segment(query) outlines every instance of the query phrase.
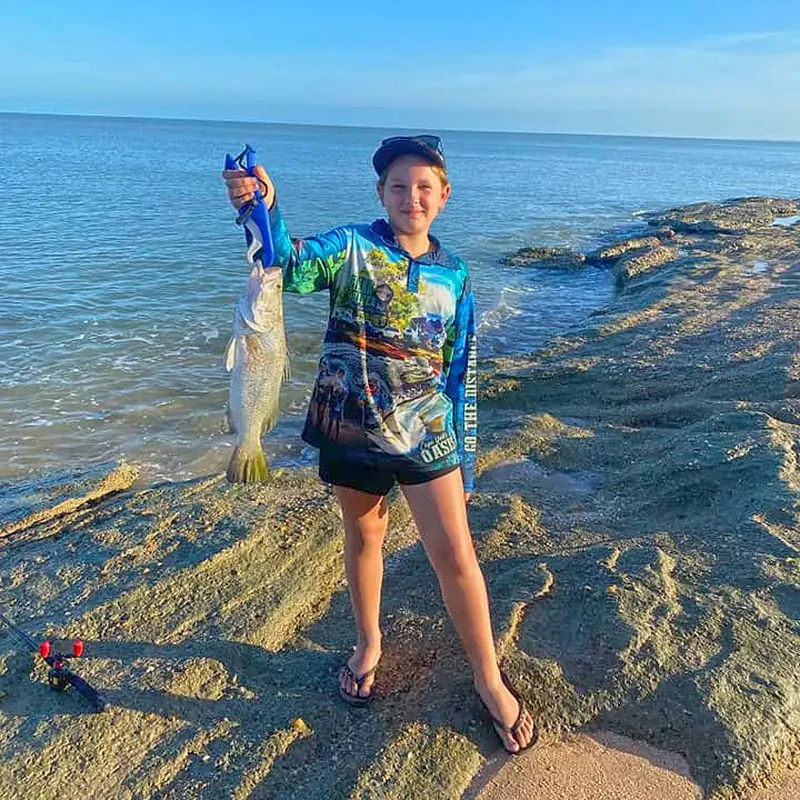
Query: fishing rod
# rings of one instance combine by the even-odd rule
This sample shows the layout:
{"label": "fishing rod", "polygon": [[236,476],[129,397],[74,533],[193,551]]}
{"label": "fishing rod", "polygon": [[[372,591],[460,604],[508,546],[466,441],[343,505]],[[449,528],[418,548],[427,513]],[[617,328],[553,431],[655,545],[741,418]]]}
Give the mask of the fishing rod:
{"label": "fishing rod", "polygon": [[48,683],[53,690],[62,691],[71,685],[91,702],[98,712],[106,710],[108,703],[102,695],[87,682],[68,668],[66,662],[71,658],[80,658],[84,650],[84,642],[79,639],[73,640],[72,653],[68,654],[53,650],[51,641],[46,640],[38,644],[0,612],[0,621],[19,637],[32,652],[36,653],[49,665],[48,678]]}

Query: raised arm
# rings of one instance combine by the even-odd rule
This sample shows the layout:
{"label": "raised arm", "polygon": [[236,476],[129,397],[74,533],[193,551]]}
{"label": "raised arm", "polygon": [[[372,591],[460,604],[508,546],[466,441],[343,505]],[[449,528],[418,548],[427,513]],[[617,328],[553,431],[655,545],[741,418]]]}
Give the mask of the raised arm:
{"label": "raised arm", "polygon": [[254,177],[241,169],[225,169],[223,173],[230,201],[237,210],[253,201],[256,189],[259,189],[268,208],[276,265],[282,268],[284,274],[283,291],[305,294],[330,288],[338,270],[347,258],[350,237],[346,228],[339,228],[305,239],[291,239],[276,200],[275,186],[270,177],[261,165],[256,165]]}

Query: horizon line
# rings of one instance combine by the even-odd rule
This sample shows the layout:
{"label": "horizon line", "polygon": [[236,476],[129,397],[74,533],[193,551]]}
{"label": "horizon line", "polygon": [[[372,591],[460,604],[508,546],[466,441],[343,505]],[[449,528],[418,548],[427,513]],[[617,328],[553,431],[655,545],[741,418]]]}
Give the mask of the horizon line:
{"label": "horizon line", "polygon": [[[306,127],[373,130],[381,130],[389,127],[393,130],[418,130],[418,128],[407,128],[400,126],[361,125],[341,123],[334,124],[236,119],[213,119],[201,117],[173,117],[147,116],[128,114],[109,114],[70,112],[46,112],[8,111],[0,110],[0,116],[59,117],[122,120],[137,120],[155,122],[198,122],[216,124],[246,124],[291,127]],[[447,133],[461,133],[550,136],[655,139],[689,141],[733,142],[757,142],[783,144],[800,144],[800,139],[776,138],[718,137],[705,136],[616,133],[516,130],[502,130],[486,128],[449,128],[436,126],[435,130]]]}

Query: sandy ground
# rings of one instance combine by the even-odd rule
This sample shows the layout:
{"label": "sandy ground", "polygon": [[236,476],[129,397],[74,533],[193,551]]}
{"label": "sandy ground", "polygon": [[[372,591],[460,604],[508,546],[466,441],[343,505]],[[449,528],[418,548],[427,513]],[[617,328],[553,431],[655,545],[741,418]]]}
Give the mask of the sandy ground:
{"label": "sandy ground", "polygon": [[[701,788],[692,780],[687,763],[680,755],[656,749],[646,744],[609,732],[598,732],[590,735],[578,734],[569,736],[559,743],[542,745],[517,757],[507,758],[501,755],[489,762],[474,782],[474,791],[465,795],[465,800],[573,800],[642,800],[653,798],[660,800],[698,800],[704,797]],[[749,800],[794,800],[800,796],[800,769],[776,779],[770,788],[755,790]]]}

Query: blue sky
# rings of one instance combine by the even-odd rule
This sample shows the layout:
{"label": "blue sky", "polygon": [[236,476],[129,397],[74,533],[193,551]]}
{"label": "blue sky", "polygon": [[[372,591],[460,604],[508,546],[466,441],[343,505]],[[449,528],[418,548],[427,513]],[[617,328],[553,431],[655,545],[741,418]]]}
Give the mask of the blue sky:
{"label": "blue sky", "polygon": [[195,0],[119,2],[112,0],[0,0],[0,111],[63,113],[465,129],[747,138],[800,139],[800,20],[796,2],[675,0],[669,4],[588,0],[567,2],[443,0],[409,3],[386,0],[298,0],[281,4],[260,0],[249,5]]}

